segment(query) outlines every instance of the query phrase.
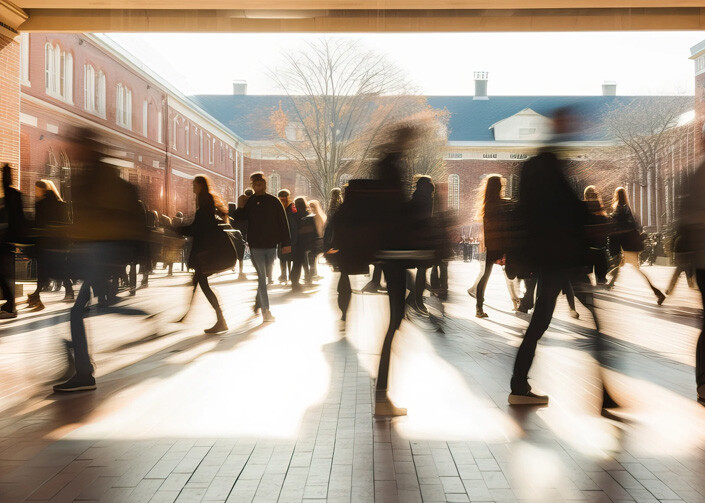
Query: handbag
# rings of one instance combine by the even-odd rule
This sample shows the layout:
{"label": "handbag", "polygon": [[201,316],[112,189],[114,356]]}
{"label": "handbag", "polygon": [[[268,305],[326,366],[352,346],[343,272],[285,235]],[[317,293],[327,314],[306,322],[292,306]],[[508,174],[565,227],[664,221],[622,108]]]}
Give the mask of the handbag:
{"label": "handbag", "polygon": [[198,271],[206,275],[210,275],[227,270],[231,270],[235,266],[237,259],[237,255],[235,247],[232,241],[221,225],[214,225],[208,233],[206,237],[204,249],[191,258],[189,266]]}

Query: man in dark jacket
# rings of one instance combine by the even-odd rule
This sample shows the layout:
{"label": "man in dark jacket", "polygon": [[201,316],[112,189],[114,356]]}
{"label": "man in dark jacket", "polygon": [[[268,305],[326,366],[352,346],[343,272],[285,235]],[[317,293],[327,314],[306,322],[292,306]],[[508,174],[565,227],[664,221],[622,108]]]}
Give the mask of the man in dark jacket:
{"label": "man in dark jacket", "polygon": [[[549,327],[558,297],[567,278],[573,285],[576,296],[591,312],[595,321],[594,342],[598,359],[603,355],[600,349],[601,339],[598,321],[595,313],[591,282],[586,275],[590,264],[588,230],[590,215],[585,204],[574,192],[563,173],[564,163],[559,158],[560,148],[551,150],[547,149],[525,163],[522,169],[519,192],[518,212],[525,225],[526,236],[523,249],[527,267],[538,276],[538,292],[534,312],[516,357],[511,384],[510,405],[548,405],[548,397],[533,393],[528,382],[528,373],[532,364],[538,341]],[[559,142],[576,131],[576,118],[572,110],[562,109],[554,113],[554,131]],[[603,387],[603,409],[618,406]]]}
{"label": "man in dark jacket", "polygon": [[5,163],[2,167],[2,181],[4,196],[4,205],[0,221],[4,227],[0,241],[0,289],[6,302],[0,309],[0,319],[8,319],[17,317],[15,305],[14,278],[14,259],[13,248],[16,243],[24,242],[27,227],[22,204],[22,197],[20,192],[12,186],[12,177],[10,164]]}
{"label": "man in dark jacket", "polygon": [[262,309],[263,321],[270,322],[275,320],[269,308],[269,301],[267,291],[267,270],[271,268],[276,256],[276,250],[279,245],[283,254],[291,254],[291,241],[286,214],[282,205],[278,198],[266,192],[266,179],[260,171],[251,175],[250,179],[254,193],[250,198],[242,194],[238,200],[238,206],[233,215],[234,220],[247,220],[248,240],[252,261],[258,275],[258,289],[256,297],[254,310]]}

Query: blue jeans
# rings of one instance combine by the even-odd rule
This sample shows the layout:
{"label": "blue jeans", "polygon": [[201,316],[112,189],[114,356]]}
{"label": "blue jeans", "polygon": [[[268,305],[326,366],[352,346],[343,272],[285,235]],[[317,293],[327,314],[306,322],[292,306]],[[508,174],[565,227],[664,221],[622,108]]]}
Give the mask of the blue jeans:
{"label": "blue jeans", "polygon": [[264,310],[269,310],[269,303],[267,291],[267,271],[271,270],[276,254],[276,248],[251,248],[250,252],[252,262],[257,272],[258,278],[258,288],[255,303],[256,307],[259,307]]}

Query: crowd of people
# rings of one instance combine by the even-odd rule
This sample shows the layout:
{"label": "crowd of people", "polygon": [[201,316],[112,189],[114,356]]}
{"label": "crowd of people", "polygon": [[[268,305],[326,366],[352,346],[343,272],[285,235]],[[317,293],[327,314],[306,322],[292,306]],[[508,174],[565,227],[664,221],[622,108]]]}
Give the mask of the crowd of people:
{"label": "crowd of people", "polygon": [[[171,276],[175,263],[192,272],[192,302],[199,286],[215,313],[215,324],[204,331],[208,334],[226,333],[229,326],[208,278],[215,273],[238,270],[237,280],[247,280],[243,264],[248,255],[258,278],[252,313],[266,323],[274,322],[267,288],[274,283],[275,260],[279,263],[278,282],[297,294],[321,279],[317,266],[322,255],[338,275],[338,303],[344,327],[353,292],[349,276],[373,273],[361,293],[387,293],[391,317],[382,345],[376,385],[376,413],[386,415],[405,414],[387,396],[392,341],[409,309],[427,317],[426,291],[443,303],[448,297],[448,262],[457,255],[458,245],[466,262],[476,257],[475,246],[484,249],[484,265],[468,293],[476,299],[476,317],[486,319],[485,294],[494,266],[501,267],[515,311],[531,316],[513,367],[509,403],[516,405],[546,405],[549,397],[535,392],[529,384],[529,374],[539,340],[550,326],[559,294],[566,294],[571,316],[578,319],[575,298],[589,310],[594,323],[591,340],[598,363],[603,361],[603,338],[594,299],[595,289],[612,289],[623,265],[635,266],[661,305],[683,271],[705,298],[705,208],[699,190],[705,190],[705,170],[697,170],[682,208],[682,218],[676,243],[677,269],[664,295],[640,268],[639,254],[644,248],[643,233],[630,208],[625,188],[616,188],[612,203],[605,206],[593,185],[577,195],[567,180],[560,142],[541,151],[521,165],[517,200],[504,198],[505,178],[492,174],[484,179],[477,213],[484,226],[481,243],[475,244],[465,235],[459,243],[451,238],[455,216],[429,176],[409,174],[406,159],[420,135],[412,124],[390,130],[388,142],[380,146],[368,178],[351,180],[345,187],[333,189],[326,204],[293,195],[284,188],[275,195],[268,192],[266,175],[257,171],[250,176],[250,187],[234,202],[225,203],[205,175],[192,179],[197,212],[188,220],[180,211],[171,218],[145,209],[134,186],[121,178],[117,169],[104,161],[100,149],[86,132],[83,157],[73,173],[71,203],[66,203],[50,179],[36,182],[34,220],[25,217],[21,193],[13,186],[10,165],[3,165],[4,206],[0,218],[2,225],[0,290],[6,302],[0,309],[0,320],[18,317],[12,282],[14,255],[19,250],[37,261],[37,285],[26,301],[32,311],[45,308],[40,295],[54,283],[65,288],[64,301],[74,302],[71,312],[70,370],[55,391],[82,391],[96,388],[83,318],[93,296],[100,307],[119,301],[119,291],[136,294],[138,270],[142,277],[140,287],[147,287],[154,263],[161,262]],[[569,137],[578,125],[573,111],[562,108],[553,116],[556,139]],[[701,335],[697,345],[696,376],[698,400],[705,405],[705,338]],[[603,382],[602,410],[609,411],[619,406]]]}

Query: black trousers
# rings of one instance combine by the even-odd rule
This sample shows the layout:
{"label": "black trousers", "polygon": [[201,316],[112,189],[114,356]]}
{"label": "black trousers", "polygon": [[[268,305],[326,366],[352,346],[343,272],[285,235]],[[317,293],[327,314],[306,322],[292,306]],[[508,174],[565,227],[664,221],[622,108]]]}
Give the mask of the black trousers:
{"label": "black trousers", "polygon": [[557,297],[565,286],[567,279],[572,284],[577,298],[591,313],[595,322],[595,327],[592,340],[594,352],[597,360],[600,364],[604,363],[605,353],[603,346],[604,342],[600,330],[598,319],[595,310],[591,284],[586,274],[582,271],[552,269],[541,271],[538,276],[538,293],[534,310],[532,317],[516,356],[513,374],[511,381],[511,389],[513,394],[525,394],[532,390],[528,382],[528,374],[532,364],[538,342],[549,326],[556,306]]}
{"label": "black trousers", "polygon": [[503,254],[500,252],[487,251],[483,269],[477,285],[476,296],[477,303],[476,306],[478,309],[482,309],[484,304],[484,296],[487,284],[491,274],[493,266],[497,260],[501,259]]}
{"label": "black trousers", "polygon": [[296,248],[293,252],[293,261],[290,276],[290,278],[292,285],[299,284],[302,270],[303,269],[305,279],[309,278],[308,252],[303,249]]}
{"label": "black trousers", "polygon": [[351,283],[348,274],[341,272],[337,288],[338,296],[338,306],[341,312],[341,320],[345,321],[352,295]]}
{"label": "black trousers", "polygon": [[387,284],[388,295],[390,308],[390,322],[384,340],[381,353],[376,386],[376,390],[386,390],[388,386],[389,369],[393,337],[400,326],[405,314],[406,306],[405,299],[406,287],[405,289],[406,274],[406,270],[401,262],[395,262],[391,261],[383,264],[383,268]]}
{"label": "black trousers", "polygon": [[[697,386],[705,385],[705,317],[703,320],[703,327],[698,339],[696,349],[696,382]],[[695,274],[698,287],[700,291],[704,306],[705,304],[705,269],[697,269]]]}
{"label": "black trousers", "polygon": [[14,288],[15,284],[14,277],[14,255],[10,246],[5,244],[0,244],[0,289],[3,298],[6,302],[2,309],[6,311],[13,312],[15,311],[15,292]]}

